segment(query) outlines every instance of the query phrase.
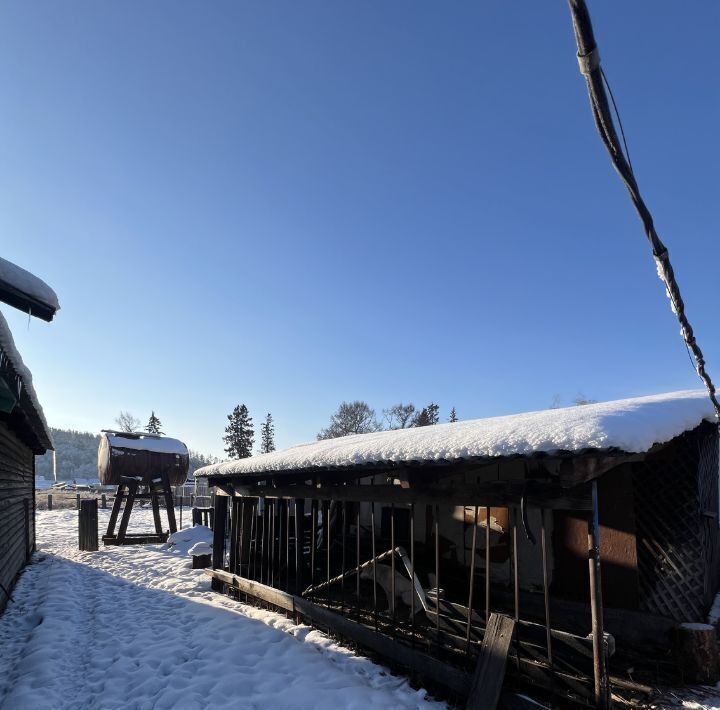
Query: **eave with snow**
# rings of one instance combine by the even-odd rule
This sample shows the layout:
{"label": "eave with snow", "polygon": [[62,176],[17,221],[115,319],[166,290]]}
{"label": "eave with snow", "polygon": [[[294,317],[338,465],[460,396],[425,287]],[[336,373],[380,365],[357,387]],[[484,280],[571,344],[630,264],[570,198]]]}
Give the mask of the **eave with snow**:
{"label": "eave with snow", "polygon": [[[318,441],[259,456],[207,466],[194,473],[215,487],[213,587],[273,604],[330,628],[401,664],[424,667],[427,677],[462,694],[467,679],[458,670],[456,652],[477,653],[489,613],[511,614],[534,629],[545,623],[548,637],[558,629],[572,636],[572,648],[587,650],[567,659],[579,671],[568,688],[558,676],[547,687],[592,701],[592,683],[602,682],[600,639],[609,631],[620,653],[655,664],[658,648],[664,657],[678,623],[704,621],[720,585],[720,539],[718,485],[718,428],[712,404],[704,391],[684,391],[588,405]],[[395,604],[377,600],[390,598],[412,578],[423,613],[406,636],[398,626]],[[368,593],[355,581],[364,568],[366,579],[386,580],[382,595]],[[417,633],[433,648],[432,657],[412,650]],[[438,615],[431,593],[439,581],[446,601]],[[394,631],[389,639],[378,627],[378,617]],[[589,560],[601,560],[595,574],[588,576]],[[408,570],[398,579],[389,564]],[[587,649],[589,630],[597,643]],[[521,666],[515,679],[527,682]]]}
{"label": "eave with snow", "polygon": [[206,477],[219,486],[230,480],[249,482],[266,479],[277,482],[335,473],[352,477],[387,474],[412,475],[415,484],[431,482],[433,474],[441,475],[451,470],[475,468],[523,458],[536,477],[543,472],[566,487],[596,478],[621,463],[642,458],[683,433],[715,419],[713,407],[704,391],[692,390],[571,407],[423,427],[356,435],[313,442],[266,454],[207,466],[196,471],[195,477]]}
{"label": "eave with snow", "polygon": [[40,318],[48,322],[52,320],[60,307],[56,292],[40,279],[24,269],[0,257],[0,301],[20,310],[27,314]]}

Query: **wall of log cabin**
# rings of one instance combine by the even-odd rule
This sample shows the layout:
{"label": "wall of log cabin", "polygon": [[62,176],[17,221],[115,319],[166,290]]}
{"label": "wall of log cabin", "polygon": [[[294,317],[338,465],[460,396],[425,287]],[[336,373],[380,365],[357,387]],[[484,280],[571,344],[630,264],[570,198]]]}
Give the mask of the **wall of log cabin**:
{"label": "wall of log cabin", "polygon": [[[0,583],[10,592],[18,574],[27,563],[35,545],[34,516],[34,457],[30,448],[20,440],[5,422],[0,421]],[[7,603],[7,597],[0,587],[0,612],[4,609]]]}

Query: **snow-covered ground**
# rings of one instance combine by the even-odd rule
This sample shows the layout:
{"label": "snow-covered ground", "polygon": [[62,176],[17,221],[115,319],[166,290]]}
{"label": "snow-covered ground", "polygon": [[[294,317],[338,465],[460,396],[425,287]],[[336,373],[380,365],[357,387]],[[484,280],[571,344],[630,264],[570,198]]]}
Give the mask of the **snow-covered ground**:
{"label": "snow-covered ground", "polygon": [[[110,547],[91,554],[77,551],[77,511],[38,511],[38,552],[13,592],[14,599],[0,618],[0,710],[96,709],[148,710],[210,708],[435,708],[444,707],[378,665],[347,650],[316,630],[292,622],[283,616],[239,603],[210,591],[208,578],[201,571],[191,570],[187,549],[202,536],[193,535],[173,549],[162,549],[158,546]],[[131,529],[152,527],[150,511],[134,511]],[[100,510],[100,530],[104,529],[109,511]]]}

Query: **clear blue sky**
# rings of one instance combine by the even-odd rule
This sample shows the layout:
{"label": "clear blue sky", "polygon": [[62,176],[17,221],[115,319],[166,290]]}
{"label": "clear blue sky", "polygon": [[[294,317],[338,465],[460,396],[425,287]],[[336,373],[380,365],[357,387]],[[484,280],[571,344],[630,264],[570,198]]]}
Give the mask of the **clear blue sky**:
{"label": "clear blue sky", "polygon": [[[63,309],[49,326],[3,306],[52,425],[89,430],[110,426],[121,408],[145,419],[154,408],[168,431],[205,453],[221,454],[225,416],[237,402],[246,402],[256,422],[272,411],[280,447],[312,439],[341,400],[362,398],[379,410],[398,401],[439,402],[444,420],[453,404],[463,419],[548,407],[556,393],[567,403],[580,391],[599,400],[699,386],[655,271],[640,225],[594,131],[565,2],[337,2],[19,2],[0,7],[0,242],[3,256],[37,273],[57,290]],[[718,329],[720,67],[717,50],[720,10],[717,2],[594,2],[590,3],[604,65],[622,112],[637,176],[673,259],[691,318],[715,381],[720,383],[720,336]]]}

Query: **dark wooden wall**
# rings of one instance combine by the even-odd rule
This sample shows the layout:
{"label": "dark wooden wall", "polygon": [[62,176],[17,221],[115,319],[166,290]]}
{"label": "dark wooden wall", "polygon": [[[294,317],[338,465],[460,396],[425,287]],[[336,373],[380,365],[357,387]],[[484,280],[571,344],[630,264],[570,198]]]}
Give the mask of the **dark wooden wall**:
{"label": "dark wooden wall", "polygon": [[[602,565],[602,592],[604,605],[636,610],[639,604],[638,573],[638,557],[636,541],[636,524],[634,506],[632,467],[625,463],[598,479],[599,516],[600,522],[600,549]],[[556,511],[554,521],[555,525],[553,537],[555,560],[555,570],[553,576],[553,592],[565,598],[583,601],[589,601],[588,542],[588,529],[587,516],[582,517],[569,512]]]}
{"label": "dark wooden wall", "polygon": [[[18,574],[27,563],[35,547],[34,514],[34,457],[30,448],[19,440],[5,422],[0,421],[0,582],[9,593]],[[6,593],[0,587],[0,612],[4,609],[8,601]]]}

